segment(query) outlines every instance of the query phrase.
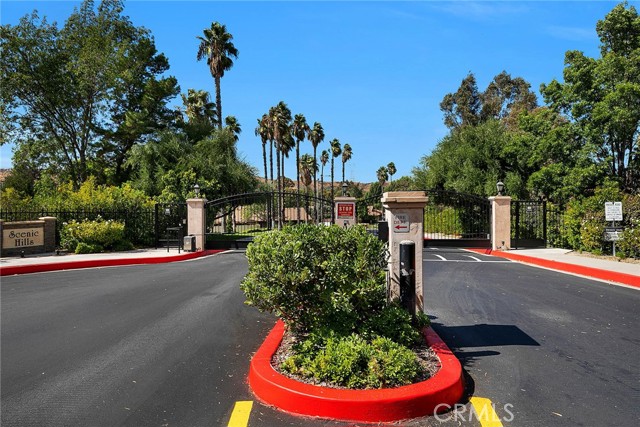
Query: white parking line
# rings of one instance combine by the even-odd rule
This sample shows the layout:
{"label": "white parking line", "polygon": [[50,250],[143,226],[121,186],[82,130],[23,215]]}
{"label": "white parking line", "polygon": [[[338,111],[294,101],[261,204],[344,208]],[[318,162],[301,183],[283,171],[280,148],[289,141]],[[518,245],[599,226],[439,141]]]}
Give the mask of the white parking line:
{"label": "white parking line", "polygon": [[470,258],[478,262],[482,262],[483,261],[478,258],[470,255],[465,255],[465,256]]}
{"label": "white parking line", "polygon": [[447,259],[442,256],[437,254],[432,254],[435,256],[439,258],[443,261],[447,261]]}

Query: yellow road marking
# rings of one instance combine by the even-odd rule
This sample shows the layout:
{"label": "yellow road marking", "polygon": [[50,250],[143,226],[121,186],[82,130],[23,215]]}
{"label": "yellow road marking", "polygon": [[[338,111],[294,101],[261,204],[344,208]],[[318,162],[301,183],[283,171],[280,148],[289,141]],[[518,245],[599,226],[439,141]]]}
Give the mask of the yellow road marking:
{"label": "yellow road marking", "polygon": [[490,399],[483,398],[479,397],[472,397],[470,400],[472,404],[477,416],[480,423],[482,427],[504,427],[500,420],[493,407]]}
{"label": "yellow road marking", "polygon": [[247,427],[249,420],[251,410],[253,405],[253,401],[240,401],[236,402],[230,419],[227,427]]}

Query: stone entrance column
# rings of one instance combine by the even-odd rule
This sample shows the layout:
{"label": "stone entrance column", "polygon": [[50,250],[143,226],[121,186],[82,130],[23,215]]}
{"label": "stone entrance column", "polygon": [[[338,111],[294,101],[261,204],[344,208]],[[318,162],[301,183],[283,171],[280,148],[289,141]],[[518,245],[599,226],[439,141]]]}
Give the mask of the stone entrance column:
{"label": "stone entrance column", "polygon": [[511,210],[510,206],[511,200],[511,196],[494,196],[489,198],[492,210],[491,227],[491,232],[492,250],[509,250],[511,247]]}
{"label": "stone entrance column", "polygon": [[205,249],[206,218],[205,207],[206,199],[187,199],[187,207],[188,225],[187,234],[196,236],[196,251],[201,251]]}
{"label": "stone entrance column", "polygon": [[423,222],[424,218],[424,208],[428,200],[425,192],[387,192],[383,194],[382,203],[386,211],[386,215],[389,231],[389,249],[390,253],[389,266],[390,281],[388,291],[388,298],[392,300],[400,298],[400,241],[412,241],[415,245],[415,305],[413,314],[424,310],[422,272],[422,254],[424,242]]}

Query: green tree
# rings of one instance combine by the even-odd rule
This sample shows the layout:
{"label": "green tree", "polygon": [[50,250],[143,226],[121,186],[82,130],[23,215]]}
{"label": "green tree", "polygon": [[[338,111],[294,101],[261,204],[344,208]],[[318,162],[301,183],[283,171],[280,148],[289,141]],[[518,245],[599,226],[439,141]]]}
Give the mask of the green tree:
{"label": "green tree", "polygon": [[[271,130],[269,123],[269,116],[266,114],[264,114],[261,119],[257,119],[258,126],[255,129],[255,135],[260,137],[262,145],[263,158],[264,170],[264,176],[265,184],[268,183],[267,164],[266,145],[267,141],[270,141],[270,161],[272,166],[272,150],[273,148],[272,139],[270,135]],[[273,180],[273,172],[271,172],[271,176],[271,180]],[[271,165],[271,171],[273,170]]]}
{"label": "green tree", "polygon": [[321,152],[320,160],[321,166],[321,194],[324,198],[324,168],[328,162],[329,160],[329,153],[326,149]]}
{"label": "green tree", "polygon": [[[334,177],[334,159],[341,155],[342,151],[340,142],[336,137],[330,142],[331,162],[331,200],[333,201],[335,200]],[[335,213],[332,212],[332,222],[334,219]]]}
{"label": "green tree", "polygon": [[348,144],[344,144],[342,152],[342,183],[346,182],[345,179],[345,166],[346,162],[350,160],[352,158],[352,154],[353,154],[351,146]]}
{"label": "green tree", "polygon": [[296,165],[297,187],[297,191],[300,192],[300,143],[306,138],[310,135],[311,130],[303,114],[296,114],[293,120],[291,131],[295,139],[296,157]]}
{"label": "green tree", "polygon": [[210,101],[208,92],[204,90],[188,89],[187,95],[181,94],[184,107],[184,114],[180,111],[178,122],[179,126],[183,128],[190,140],[194,143],[202,139],[211,133],[217,127],[215,104]]}
{"label": "green tree", "polygon": [[390,181],[393,182],[393,176],[397,171],[396,167],[393,161],[387,164],[387,169],[390,179]]}
{"label": "green tree", "polygon": [[123,168],[130,150],[135,144],[144,142],[153,132],[166,126],[176,117],[165,104],[180,91],[174,77],[161,77],[169,68],[168,60],[156,51],[153,39],[146,29],[135,27],[127,17],[122,15],[123,1],[105,0],[96,8],[93,1],[85,0],[71,15],[61,29],[39,17],[36,11],[22,18],[17,26],[3,25],[0,29],[0,90],[2,122],[12,124],[3,126],[1,141],[34,146],[52,162],[38,165],[41,170],[48,169],[62,178],[72,180],[77,187],[94,173],[104,181],[121,182],[127,178],[127,172]]}
{"label": "green tree", "polygon": [[233,36],[227,32],[226,26],[214,21],[208,29],[203,30],[203,36],[196,37],[200,42],[197,53],[197,60],[206,59],[211,74],[215,81],[216,97],[216,108],[218,125],[221,129],[223,122],[222,115],[221,90],[221,79],[224,75],[224,73],[232,68],[234,59],[238,57],[238,51],[232,42]]}
{"label": "green tree", "polygon": [[[314,122],[313,128],[311,130],[309,137],[309,139],[313,147],[313,155],[314,163],[317,164],[317,148],[319,144],[323,141],[325,136],[324,131],[322,125],[318,122]],[[317,167],[314,173],[314,197],[318,197],[317,186]]]}
{"label": "green tree", "polygon": [[620,3],[602,20],[598,21],[596,28],[600,41],[600,58],[591,58],[578,51],[568,51],[565,55],[564,84],[554,80],[547,85],[542,84],[541,89],[546,102],[554,109],[564,114],[578,125],[589,144],[593,147],[598,160],[606,165],[608,175],[616,178],[623,188],[628,191],[637,191],[640,187],[640,157],[638,153],[640,126],[640,18],[636,9],[626,3]]}
{"label": "green tree", "polygon": [[302,181],[309,192],[309,186],[313,183],[313,178],[318,168],[317,164],[312,156],[308,154],[303,154],[300,158],[300,165],[299,165]]}
{"label": "green tree", "polygon": [[235,142],[239,141],[239,136],[242,130],[241,131],[241,126],[236,117],[234,116],[227,116],[225,119],[225,128],[227,128],[230,130],[234,137]]}
{"label": "green tree", "polygon": [[376,172],[377,178],[380,185],[381,191],[384,189],[384,185],[388,179],[388,172],[386,167],[385,166],[381,166]]}
{"label": "green tree", "polygon": [[466,126],[475,126],[493,119],[503,119],[520,112],[534,109],[537,105],[537,98],[530,90],[530,84],[520,77],[514,78],[504,71],[495,77],[484,92],[480,92],[474,75],[470,73],[463,79],[460,86],[456,92],[447,94],[439,105],[444,114],[444,124],[451,129],[455,129]]}

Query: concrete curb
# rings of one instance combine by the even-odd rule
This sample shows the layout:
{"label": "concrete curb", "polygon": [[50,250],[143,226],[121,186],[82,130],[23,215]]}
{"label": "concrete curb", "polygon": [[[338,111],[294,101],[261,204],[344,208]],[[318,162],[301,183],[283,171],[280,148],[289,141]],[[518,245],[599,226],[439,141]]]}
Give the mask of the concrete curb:
{"label": "concrete curb", "polygon": [[539,258],[518,254],[510,253],[507,251],[503,251],[487,249],[468,249],[471,251],[482,254],[498,256],[504,258],[535,265],[551,269],[575,274],[607,281],[619,283],[638,288],[640,288],[640,276],[606,270],[585,266],[566,263],[558,261]]}
{"label": "concrete curb", "polygon": [[277,351],[283,336],[285,327],[283,321],[278,321],[253,358],[250,365],[249,384],[254,394],[260,401],[284,411],[301,415],[359,422],[389,422],[431,415],[448,409],[460,400],[464,392],[464,381],[460,362],[435,332],[430,327],[424,330],[425,338],[440,359],[441,367],[435,376],[424,382],[391,389],[363,390],[347,390],[330,388],[302,383],[281,375],[271,365],[272,356]]}
{"label": "concrete curb", "polygon": [[0,267],[0,276],[35,273],[87,268],[134,265],[153,264],[158,264],[189,260],[221,252],[224,250],[206,250],[201,251],[172,256],[130,258],[85,260],[62,262]]}

